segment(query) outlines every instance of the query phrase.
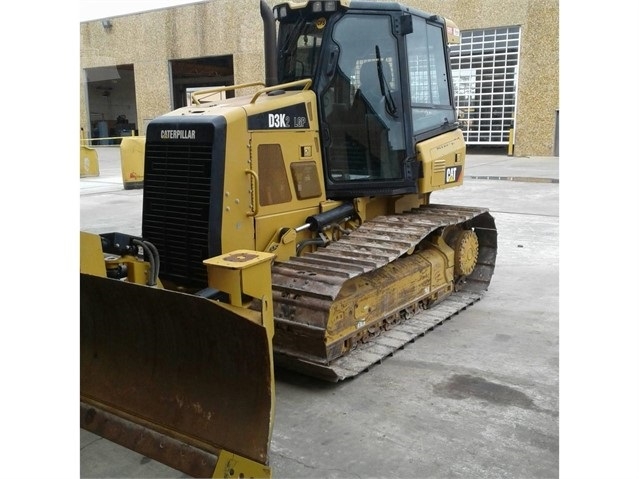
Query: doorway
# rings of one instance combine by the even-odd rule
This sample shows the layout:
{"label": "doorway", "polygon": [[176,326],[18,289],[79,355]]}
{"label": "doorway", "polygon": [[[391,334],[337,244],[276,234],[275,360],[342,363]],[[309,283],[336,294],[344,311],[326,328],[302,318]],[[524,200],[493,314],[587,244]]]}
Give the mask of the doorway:
{"label": "doorway", "polygon": [[121,137],[135,135],[137,128],[136,122],[137,112],[135,90],[134,67],[132,63],[114,66],[90,68],[85,69],[85,74],[87,85],[87,96],[90,126],[90,132],[86,137],[99,140],[93,141],[93,145],[118,145],[121,141]]}
{"label": "doorway", "polygon": [[[171,68],[173,95],[173,101],[175,109],[189,105],[189,94],[194,89],[233,85],[234,81],[233,59],[233,55],[224,55],[222,56],[215,56],[176,60],[170,62]],[[226,92],[228,97],[233,97],[233,91]]]}

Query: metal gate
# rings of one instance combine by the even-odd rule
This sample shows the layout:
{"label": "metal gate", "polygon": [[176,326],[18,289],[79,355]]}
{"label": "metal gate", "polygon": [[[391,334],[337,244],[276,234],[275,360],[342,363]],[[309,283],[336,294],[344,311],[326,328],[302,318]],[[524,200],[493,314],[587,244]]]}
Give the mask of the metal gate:
{"label": "metal gate", "polygon": [[519,57],[520,53],[520,26],[511,26],[461,32],[461,43],[450,47],[452,74],[456,96],[455,100],[460,124],[468,145],[508,145],[510,129],[515,129]]}

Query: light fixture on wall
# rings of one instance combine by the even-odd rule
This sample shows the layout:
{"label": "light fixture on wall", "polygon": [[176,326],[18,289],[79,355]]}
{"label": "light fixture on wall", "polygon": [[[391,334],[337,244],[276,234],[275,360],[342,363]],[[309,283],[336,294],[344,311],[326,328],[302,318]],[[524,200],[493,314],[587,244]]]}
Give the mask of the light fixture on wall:
{"label": "light fixture on wall", "polygon": [[112,28],[112,23],[110,19],[103,19],[102,22],[101,22],[104,29],[109,30]]}

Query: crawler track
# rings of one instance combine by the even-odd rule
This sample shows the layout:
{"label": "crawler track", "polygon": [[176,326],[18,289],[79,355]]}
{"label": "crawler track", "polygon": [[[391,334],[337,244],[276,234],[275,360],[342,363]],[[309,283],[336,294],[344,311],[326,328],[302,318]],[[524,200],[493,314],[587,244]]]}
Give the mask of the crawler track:
{"label": "crawler track", "polygon": [[[443,205],[428,205],[405,213],[378,217],[366,223],[349,235],[316,251],[274,266],[272,275],[276,330],[274,347],[276,363],[329,381],[338,381],[357,375],[479,300],[491,281],[497,253],[497,233],[493,218],[486,209]],[[454,291],[444,297],[416,298],[407,297],[403,306],[371,326],[377,332],[373,337],[355,341],[348,352],[342,355],[329,352],[327,360],[318,359],[318,346],[325,338],[326,317],[346,282],[358,276],[380,270],[413,250],[421,241],[445,227],[459,223],[474,230],[479,240],[479,255],[476,267],[470,275],[456,281]]]}

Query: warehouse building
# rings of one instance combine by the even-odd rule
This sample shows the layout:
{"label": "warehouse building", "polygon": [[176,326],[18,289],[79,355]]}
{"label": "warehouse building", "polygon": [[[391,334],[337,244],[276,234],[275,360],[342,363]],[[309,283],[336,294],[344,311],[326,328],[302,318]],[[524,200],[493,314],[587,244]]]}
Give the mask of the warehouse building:
{"label": "warehouse building", "polygon": [[[171,110],[189,104],[191,92],[195,89],[264,81],[263,25],[257,0],[207,0],[179,6],[84,22],[80,23],[80,124],[86,137],[95,139],[94,144],[112,144],[120,137],[135,134],[144,135],[146,126],[152,119]],[[402,4],[452,19],[461,30],[462,42],[450,48],[459,119],[468,145],[493,148],[519,156],[550,156],[559,154],[559,0],[404,0]],[[267,0],[268,5],[272,7],[281,1]]]}

